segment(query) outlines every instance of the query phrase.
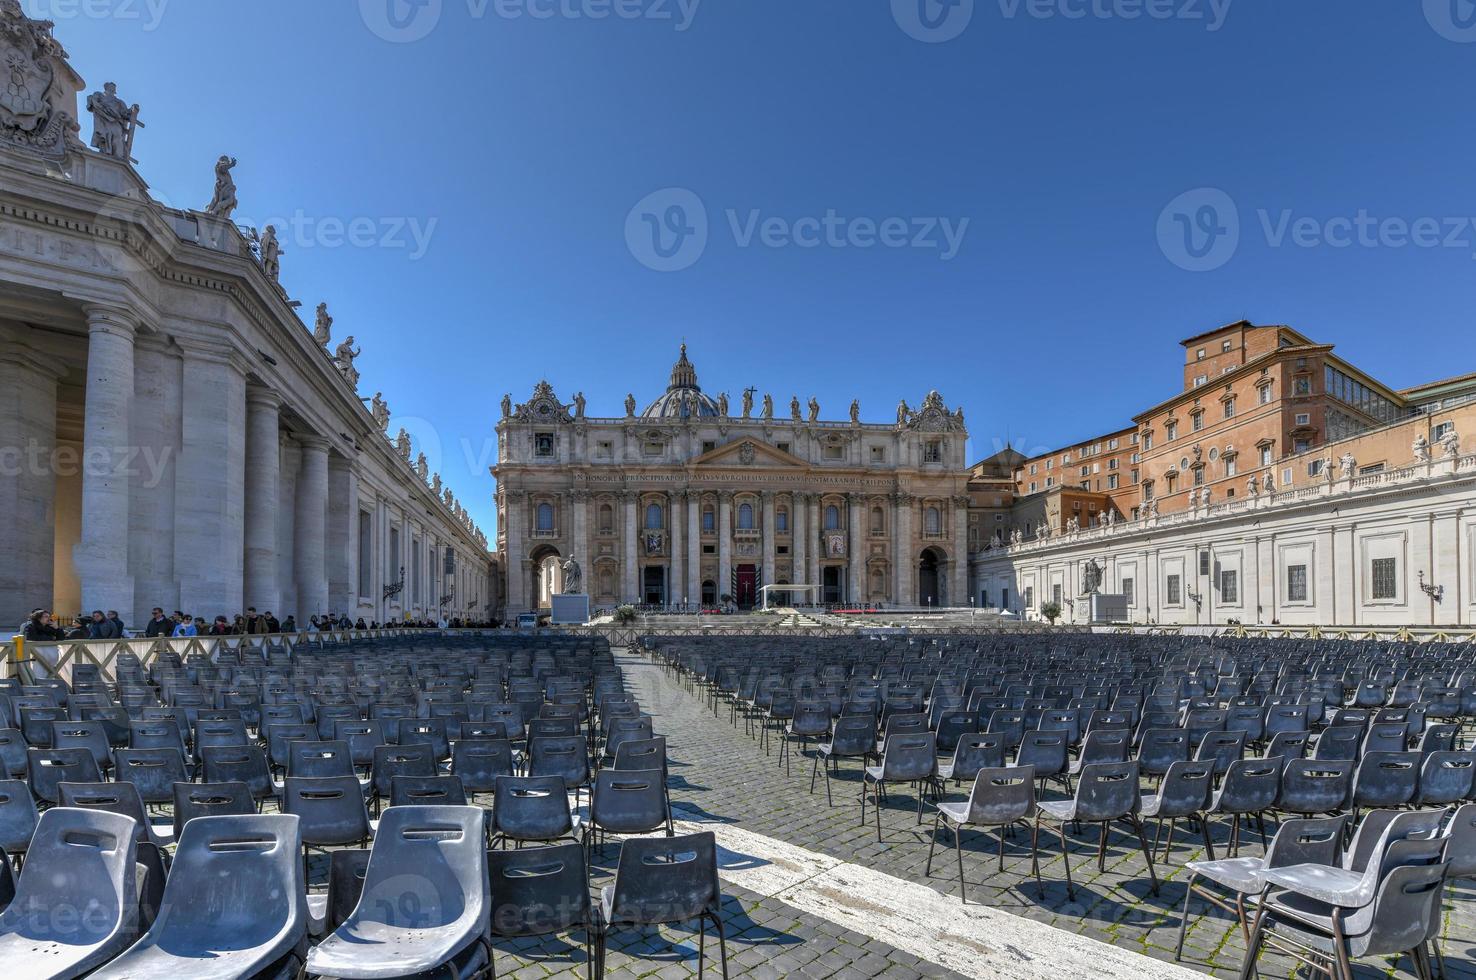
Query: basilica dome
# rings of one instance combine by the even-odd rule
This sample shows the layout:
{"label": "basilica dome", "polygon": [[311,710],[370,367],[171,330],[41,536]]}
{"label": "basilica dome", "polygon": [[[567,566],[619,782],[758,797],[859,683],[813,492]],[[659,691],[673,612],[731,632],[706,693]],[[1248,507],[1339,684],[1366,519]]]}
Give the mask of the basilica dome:
{"label": "basilica dome", "polygon": [[646,408],[641,414],[641,418],[658,419],[678,419],[694,417],[716,417],[720,414],[717,404],[703,392],[698,384],[695,369],[687,357],[686,344],[680,347],[680,355],[672,370],[669,384],[665,392]]}

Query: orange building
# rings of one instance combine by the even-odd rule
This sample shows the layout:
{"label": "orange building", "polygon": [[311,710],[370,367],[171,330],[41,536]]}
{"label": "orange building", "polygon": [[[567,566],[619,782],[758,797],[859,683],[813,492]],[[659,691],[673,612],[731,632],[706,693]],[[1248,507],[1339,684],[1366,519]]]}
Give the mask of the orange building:
{"label": "orange building", "polygon": [[[1067,530],[1074,518],[1083,529],[1110,520],[1132,519],[1149,509],[1165,515],[1190,509],[1194,502],[1211,503],[1243,497],[1253,476],[1259,486],[1297,484],[1320,478],[1326,460],[1318,448],[1421,415],[1435,416],[1476,400],[1476,373],[1398,391],[1335,355],[1333,345],[1317,343],[1289,327],[1240,321],[1182,340],[1185,356],[1181,391],[1134,417],[1133,425],[1048,453],[1020,460],[1014,469],[1012,514],[1001,522],[1031,538],[1044,522],[1057,532]],[[1377,473],[1381,460],[1361,460],[1360,472]]]}

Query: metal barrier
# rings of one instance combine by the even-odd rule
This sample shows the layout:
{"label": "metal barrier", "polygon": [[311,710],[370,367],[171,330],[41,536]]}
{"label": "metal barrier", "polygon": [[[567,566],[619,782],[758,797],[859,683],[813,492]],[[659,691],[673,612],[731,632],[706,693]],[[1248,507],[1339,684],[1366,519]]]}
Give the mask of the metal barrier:
{"label": "metal barrier", "polygon": [[211,659],[222,653],[256,654],[264,660],[268,651],[289,652],[329,649],[359,640],[416,636],[473,635],[486,631],[391,628],[372,630],[357,630],[169,638],[138,638],[115,640],[86,640],[43,642],[23,641],[19,636],[0,643],[0,677],[16,676],[28,682],[56,677],[70,683],[73,669],[78,665],[96,666],[106,682],[116,681],[115,665],[119,655],[132,654],[147,668],[162,652],[172,652],[182,659],[194,656]]}

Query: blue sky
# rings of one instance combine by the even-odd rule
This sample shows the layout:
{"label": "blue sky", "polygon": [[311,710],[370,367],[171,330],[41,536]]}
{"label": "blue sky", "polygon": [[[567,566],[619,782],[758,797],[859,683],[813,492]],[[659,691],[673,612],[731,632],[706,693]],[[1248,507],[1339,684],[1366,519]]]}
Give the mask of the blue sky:
{"label": "blue sky", "polygon": [[1476,6],[1457,0],[927,0],[413,0],[26,0],[28,9],[50,18],[91,88],[116,79],[124,99],[144,105],[138,168],[163,200],[200,208],[210,199],[214,158],[236,155],[243,222],[287,221],[282,280],[307,311],[326,298],[343,333],[361,342],[364,395],[380,389],[488,534],[493,532],[492,431],[504,391],[521,400],[545,375],[566,400],[584,390],[591,414],[619,414],[628,390],[644,403],[659,394],[683,338],[707,390],[819,397],[827,417],[843,417],[853,396],[876,422],[935,387],[968,414],[976,459],[1011,439],[1030,452],[1119,426],[1179,385],[1182,338],[1239,318],[1291,324],[1396,387],[1476,369],[1470,322],[1476,243],[1470,79],[1476,66]]}

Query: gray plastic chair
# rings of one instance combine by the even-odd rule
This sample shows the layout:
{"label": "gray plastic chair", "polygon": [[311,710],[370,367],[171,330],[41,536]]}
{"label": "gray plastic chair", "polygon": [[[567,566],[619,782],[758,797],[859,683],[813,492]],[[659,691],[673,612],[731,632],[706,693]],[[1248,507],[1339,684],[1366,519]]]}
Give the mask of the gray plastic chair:
{"label": "gray plastic chair", "polygon": [[9,778],[24,779],[27,769],[27,751],[29,747],[23,734],[19,729],[0,729],[0,778]]}
{"label": "gray plastic chair", "polygon": [[[1248,944],[1250,932],[1246,909],[1246,897],[1260,895],[1264,888],[1263,871],[1303,864],[1332,866],[1340,849],[1348,816],[1288,819],[1281,824],[1263,856],[1188,862],[1185,866],[1190,871],[1174,960],[1181,960],[1188,925],[1190,900],[1197,895],[1212,905],[1235,916]],[[1220,894],[1196,883],[1200,878],[1232,894],[1235,904],[1228,904]]]}
{"label": "gray plastic chair", "polygon": [[584,849],[577,843],[515,851],[497,851],[488,853],[492,931],[495,936],[512,939],[550,935],[577,929],[583,931],[589,979],[594,980],[597,974],[595,945],[597,926],[590,897]]}
{"label": "gray plastic chair", "polygon": [[956,784],[964,780],[974,781],[980,771],[987,768],[1000,768],[1004,766],[1004,739],[1000,734],[977,733],[966,733],[960,736],[951,759],[939,762],[938,769],[939,779],[945,782],[952,781]]}
{"label": "gray plastic chair", "polygon": [[204,782],[211,783],[242,782],[247,786],[253,798],[258,804],[277,795],[266,755],[258,745],[217,745],[204,747],[200,751],[203,764]]}
{"label": "gray plastic chair", "polygon": [[1098,871],[1105,871],[1106,848],[1109,826],[1113,821],[1123,820],[1131,826],[1138,839],[1150,873],[1152,892],[1157,896],[1159,884],[1139,813],[1141,803],[1138,786],[1138,770],[1136,761],[1093,763],[1083,768],[1073,799],[1064,801],[1038,801],[1035,821],[1032,831],[1032,847],[1037,846],[1041,820],[1048,818],[1056,824],[1066,873],[1068,897],[1075,901],[1075,890],[1070,867],[1070,845],[1065,825],[1074,821],[1101,824],[1098,852]]}
{"label": "gray plastic chair", "polygon": [[478,793],[495,791],[497,776],[512,775],[514,771],[514,749],[511,741],[506,739],[476,738],[463,738],[452,743],[452,760],[451,771],[462,778],[466,791],[474,797]]}
{"label": "gray plastic chair", "polygon": [[177,838],[182,835],[184,825],[193,819],[206,816],[233,815],[252,815],[257,813],[257,807],[246,784],[238,782],[218,783],[176,783],[173,788],[174,830]]}
{"label": "gray plastic chair", "polygon": [[352,776],[318,778],[287,777],[282,798],[282,811],[300,817],[299,833],[305,856],[310,849],[363,844],[374,835],[358,780]]}
{"label": "gray plastic chair", "polygon": [[483,811],[478,807],[404,806],[386,808],[369,862],[359,903],[347,921],[309,953],[303,974],[351,979],[413,975],[453,965],[453,976],[471,976],[488,969],[491,960],[489,883]]}
{"label": "gray plastic chair", "polygon": [[825,768],[825,784],[828,805],[833,805],[830,782],[833,775],[839,773],[840,760],[846,758],[858,758],[864,760],[874,752],[876,727],[874,719],[871,715],[843,716],[837,720],[830,741],[819,743],[814,760],[810,788],[812,794],[816,775],[823,761]]}
{"label": "gray plastic chair", "polygon": [[1433,751],[1423,755],[1418,788],[1413,803],[1418,806],[1444,805],[1461,801],[1471,797],[1473,789],[1473,779],[1476,775],[1476,753],[1465,751]]}
{"label": "gray plastic chair", "polygon": [[174,783],[187,782],[191,779],[183,754],[176,748],[119,748],[114,754],[116,765],[115,777],[118,781],[131,783],[136,787],[143,802],[150,805],[160,805],[172,802]]}
{"label": "gray plastic chair", "polygon": [[1373,752],[1364,754],[1355,773],[1351,801],[1355,822],[1361,810],[1404,806],[1415,798],[1420,771],[1420,755],[1416,752]]}
{"label": "gray plastic chair", "polygon": [[1339,907],[1327,905],[1292,891],[1273,891],[1262,903],[1240,973],[1242,980],[1248,980],[1255,971],[1257,956],[1266,947],[1302,956],[1305,964],[1333,979],[1352,980],[1352,960],[1368,956],[1411,955],[1421,977],[1430,978],[1432,971],[1426,944],[1438,930],[1440,902],[1447,865],[1440,863],[1400,864],[1385,873],[1368,905],[1349,915]]}
{"label": "gray plastic chair", "polygon": [[797,738],[800,742],[801,754],[812,740],[828,738],[830,732],[832,717],[829,702],[820,700],[799,700],[795,704],[792,716],[781,730],[779,762],[785,766],[786,776],[790,774],[790,743]]}
{"label": "gray plastic chair", "polygon": [[699,977],[705,964],[705,933],[707,921],[712,920],[718,934],[723,977],[727,980],[726,936],[721,914],[722,897],[718,877],[715,837],[710,831],[666,839],[632,839],[623,844],[613,885],[601,889],[601,906],[604,921],[598,936],[601,962],[609,931],[619,927],[644,926],[699,920]]}
{"label": "gray plastic chair", "polygon": [[1293,759],[1284,768],[1276,808],[1284,812],[1305,816],[1336,813],[1344,808],[1350,795],[1355,764],[1346,760]]}
{"label": "gray plastic chair", "polygon": [[[970,826],[997,828],[999,872],[1004,870],[1004,828],[1017,823],[1029,828],[1029,818],[1035,809],[1035,776],[1032,766],[1021,766],[985,768],[977,772],[968,801],[959,802],[938,802],[924,876],[930,876],[933,856],[939,830],[945,820],[953,833],[959,873],[959,885],[963,902],[967,905],[967,890],[964,876],[961,839],[963,828]],[[1039,883],[1038,853],[1032,840],[1032,872]]]}
{"label": "gray plastic chair", "polygon": [[938,767],[934,737],[931,732],[892,734],[887,738],[881,765],[864,767],[860,790],[861,816],[860,825],[865,826],[865,814],[868,788],[875,784],[875,823],[878,842],[882,839],[880,812],[888,783],[903,782],[917,785],[917,822],[921,825],[924,797],[930,788],[938,798],[942,796],[942,787],[938,779]]}
{"label": "gray plastic chair", "polygon": [[588,822],[584,827],[585,847],[601,846],[603,836],[610,834],[629,835],[651,833],[664,828],[668,837],[674,834],[669,808],[666,803],[663,775],[661,770],[624,771],[604,769],[597,774],[592,793]]}
{"label": "gray plastic chair", "polygon": [[1145,775],[1162,777],[1175,762],[1188,761],[1189,742],[1187,733],[1181,729],[1171,728],[1169,729],[1152,729],[1144,731],[1141,740],[1137,759],[1141,772]]}
{"label": "gray plastic chair", "polygon": [[562,777],[556,775],[537,777],[498,777],[492,812],[492,845],[505,847],[508,841],[519,843],[556,841],[565,838],[578,839],[579,821],[570,810],[567,793]]}
{"label": "gray plastic chair", "polygon": [[173,832],[160,832],[149,820],[142,800],[135,786],[126,782],[75,783],[63,782],[58,787],[61,806],[89,810],[102,810],[130,817],[137,823],[137,839],[139,843],[150,843],[161,849],[175,842]]}
{"label": "gray plastic chair", "polygon": [[52,805],[57,805],[59,801],[58,787],[61,782],[102,782],[102,774],[91,751],[83,746],[58,749],[33,748],[28,750],[29,780],[32,791],[38,799]]}
{"label": "gray plastic chair", "polygon": [[[1155,794],[1144,794],[1141,799],[1140,816],[1144,819],[1154,819],[1156,823],[1154,845],[1156,852],[1165,820],[1169,821],[1168,832],[1161,860],[1167,864],[1173,841],[1173,836],[1177,820],[1182,818],[1199,819],[1208,854],[1210,846],[1208,821],[1202,818],[1203,811],[1208,807],[1211,797],[1216,764],[1212,759],[1192,762],[1176,762],[1170,766]],[[1243,749],[1243,732],[1235,732],[1234,744]],[[1216,735],[1223,735],[1228,733],[1211,733],[1205,736],[1205,745]]]}
{"label": "gray plastic chair", "polygon": [[466,794],[460,777],[453,775],[426,776],[394,776],[391,780],[390,806],[414,805],[423,806],[445,805],[462,806],[468,805]]}
{"label": "gray plastic chair", "polygon": [[12,902],[0,917],[0,963],[10,975],[68,980],[87,974],[125,949],[136,937],[137,906],[135,826],[132,819],[112,812],[54,808],[42,814]]}
{"label": "gray plastic chair", "polygon": [[302,867],[299,858],[299,819],[293,815],[210,815],[189,820],[182,831],[157,922],[135,945],[94,975],[101,980],[133,980],[137,978],[188,977],[192,980],[225,980],[255,976],[301,952],[306,939],[307,915]]}
{"label": "gray plastic chair", "polygon": [[[581,788],[588,789],[591,780],[587,743],[583,736],[534,737],[529,739],[527,776],[558,776],[563,779],[566,789],[577,794]],[[627,743],[626,749],[632,745],[641,743]],[[622,768],[617,759],[617,768]]]}
{"label": "gray plastic chair", "polygon": [[30,787],[22,780],[0,780],[0,849],[12,856],[23,856],[28,848],[36,827],[38,816],[36,805]]}

